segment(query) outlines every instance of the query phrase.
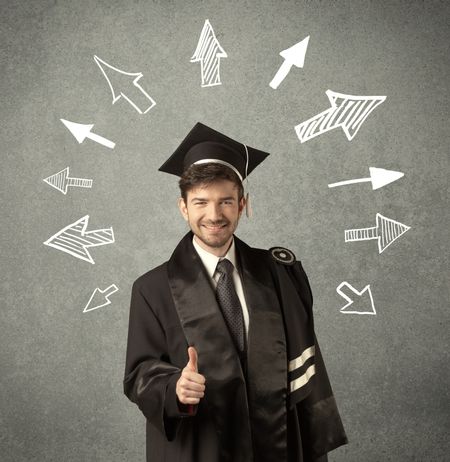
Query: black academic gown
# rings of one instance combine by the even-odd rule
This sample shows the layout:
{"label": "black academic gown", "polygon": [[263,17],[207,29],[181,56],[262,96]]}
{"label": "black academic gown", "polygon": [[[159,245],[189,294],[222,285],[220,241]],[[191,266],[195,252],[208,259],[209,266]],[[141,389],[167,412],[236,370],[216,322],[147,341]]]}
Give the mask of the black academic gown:
{"label": "black academic gown", "polygon": [[[246,302],[249,310],[249,331],[246,362],[242,364],[224,320],[208,275],[192,243],[193,234],[189,232],[181,241],[168,261],[137,279],[132,288],[124,385],[124,392],[130,400],[138,405],[146,418],[147,462],[301,462],[326,460],[326,453],[347,441],[328,380],[317,343],[315,356],[316,372],[302,392],[290,393],[288,382],[288,346],[291,347],[293,335],[287,340],[286,316],[289,310],[299,310],[308,318],[312,318],[312,300],[306,276],[300,266],[283,269],[275,263],[268,251],[251,248],[235,237],[235,243]],[[188,407],[178,401],[175,391],[176,383],[188,361],[187,346],[194,346],[198,354],[198,372],[206,377],[205,395],[189,414]],[[281,270],[280,281],[274,281]]]}

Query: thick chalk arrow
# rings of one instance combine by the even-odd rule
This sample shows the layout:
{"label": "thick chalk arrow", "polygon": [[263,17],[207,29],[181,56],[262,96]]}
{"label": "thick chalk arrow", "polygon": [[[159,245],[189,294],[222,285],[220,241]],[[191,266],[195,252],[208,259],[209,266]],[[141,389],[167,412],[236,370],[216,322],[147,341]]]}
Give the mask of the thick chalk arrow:
{"label": "thick chalk arrow", "polygon": [[227,54],[220,45],[216,37],[213,29],[208,19],[206,19],[196,48],[194,53],[189,62],[201,62],[201,77],[202,81],[201,86],[206,87],[213,86],[221,84],[220,77],[220,58],[228,58]]}
{"label": "thick chalk arrow", "polygon": [[122,97],[126,100],[141,114],[145,114],[157,104],[152,97],[146,92],[138,82],[143,75],[141,72],[133,73],[123,71],[107,63],[94,54],[94,60],[99,67],[107,81],[112,93],[112,104],[114,104]]}
{"label": "thick chalk arrow", "polygon": [[379,253],[381,253],[391,244],[407,231],[411,228],[410,227],[393,220],[385,217],[378,213],[376,214],[376,226],[367,228],[353,229],[345,231],[345,242],[368,240],[376,239],[378,242]]}
{"label": "thick chalk arrow", "polygon": [[91,247],[114,243],[114,236],[112,227],[110,228],[88,231],[86,231],[89,218],[88,214],[75,222],[67,226],[49,238],[44,244],[50,246],[93,264],[95,263],[88,250]]}
{"label": "thick chalk arrow", "polygon": [[92,124],[82,124],[69,121],[64,119],[60,119],[73,135],[80,145],[86,138],[88,138],[102,145],[112,149],[115,147],[115,143],[101,136],[91,132],[91,129],[95,126]]}
{"label": "thick chalk arrow", "polygon": [[[363,314],[376,315],[376,312],[370,287],[370,285],[366,285],[361,291],[358,291],[347,282],[343,281],[336,289],[337,293],[343,297],[348,303],[340,309],[340,312],[346,314]],[[342,290],[343,288],[347,289],[348,295]],[[368,308],[369,302],[370,300],[370,311]]]}
{"label": "thick chalk arrow", "polygon": [[326,92],[331,104],[330,108],[294,127],[299,139],[302,143],[311,139],[321,134],[338,127],[342,127],[348,139],[352,140],[357,133],[362,124],[371,112],[386,99],[386,96],[357,96],[338,93],[328,89]]}
{"label": "thick chalk arrow", "polygon": [[336,183],[328,184],[329,188],[351,184],[365,182],[372,182],[372,189],[375,190],[380,188],[395,181],[400,178],[404,176],[404,173],[395,171],[372,167],[369,167],[369,171],[370,177],[366,178],[362,178],[342,181]]}
{"label": "thick chalk arrow", "polygon": [[64,194],[66,194],[69,186],[88,188],[92,187],[93,180],[91,179],[75,178],[69,177],[69,167],[66,168],[42,180]]}
{"label": "thick chalk arrow", "polygon": [[83,313],[97,309],[108,305],[112,303],[109,298],[111,295],[119,290],[115,284],[110,285],[110,286],[103,290],[96,288],[92,294],[90,298],[83,311]]}
{"label": "thick chalk arrow", "polygon": [[283,63],[272,80],[269,85],[274,89],[277,89],[280,83],[282,82],[289,72],[292,66],[300,67],[303,68],[304,64],[305,56],[310,36],[307,36],[306,38],[287,49],[280,52],[280,55],[285,59]]}

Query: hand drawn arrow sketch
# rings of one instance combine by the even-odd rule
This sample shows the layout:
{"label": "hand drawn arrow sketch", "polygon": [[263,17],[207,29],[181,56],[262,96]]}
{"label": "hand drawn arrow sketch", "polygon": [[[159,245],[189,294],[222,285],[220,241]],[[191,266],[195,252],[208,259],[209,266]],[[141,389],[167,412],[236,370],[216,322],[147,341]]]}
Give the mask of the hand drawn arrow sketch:
{"label": "hand drawn arrow sketch", "polygon": [[[370,287],[370,285],[366,285],[361,291],[358,291],[347,282],[343,281],[336,289],[337,293],[343,297],[348,303],[340,309],[340,312],[346,314],[363,314],[376,315],[376,312]],[[348,296],[342,289],[344,288],[348,290]],[[369,302],[370,300],[370,311],[368,308]]]}
{"label": "hand drawn arrow sketch", "polygon": [[94,59],[107,81],[112,93],[112,104],[114,104],[122,97],[130,103],[136,110],[139,114],[145,114],[157,104],[152,97],[146,92],[138,82],[143,75],[141,72],[133,73],[123,71],[109,64],[94,54]]}
{"label": "hand drawn arrow sketch", "polygon": [[206,19],[195,51],[189,62],[196,62],[200,61],[201,65],[201,87],[207,87],[221,84],[220,77],[220,58],[228,58],[227,54],[220,45],[216,37],[213,29],[208,19]]}
{"label": "hand drawn arrow sketch", "polygon": [[369,167],[369,173],[370,177],[366,178],[362,178],[342,181],[336,183],[328,184],[328,187],[331,188],[339,186],[364,182],[371,182],[373,191],[391,183],[404,176],[404,173],[395,171],[372,167]]}
{"label": "hand drawn arrow sketch", "polygon": [[75,222],[67,226],[49,238],[44,244],[62,251],[82,260],[95,264],[87,248],[108,244],[115,243],[112,227],[98,230],[86,231],[89,218],[88,214]]}
{"label": "hand drawn arrow sketch", "polygon": [[281,57],[285,60],[270,83],[270,88],[277,89],[280,84],[288,74],[292,66],[295,66],[299,68],[303,68],[304,64],[305,56],[310,36],[307,36],[306,38],[287,49],[280,52]]}
{"label": "hand drawn arrow sketch", "polygon": [[342,127],[348,139],[352,140],[357,133],[362,124],[371,112],[386,99],[386,96],[357,96],[338,93],[328,89],[326,92],[331,104],[330,108],[307,120],[294,127],[301,144],[321,134],[338,127]]}
{"label": "hand drawn arrow sketch", "polygon": [[107,305],[111,304],[109,297],[113,294],[119,290],[115,284],[113,284],[103,290],[99,289],[101,288],[96,288],[92,294],[90,298],[83,311],[83,313],[97,309]]}
{"label": "hand drawn arrow sketch", "polygon": [[345,242],[359,241],[376,239],[378,242],[378,248],[380,254],[391,244],[407,231],[411,228],[410,227],[393,220],[385,217],[378,213],[376,215],[376,226],[367,228],[353,229],[345,231]]}
{"label": "hand drawn arrow sketch", "polygon": [[69,177],[69,167],[66,168],[42,180],[51,186],[66,195],[69,186],[85,188],[91,188],[92,186],[93,180],[91,179],[75,178]]}
{"label": "hand drawn arrow sketch", "polygon": [[69,121],[64,119],[60,119],[80,144],[87,138],[88,138],[98,143],[111,149],[114,149],[115,143],[101,136],[91,132],[91,129],[95,126],[92,124],[82,124]]}

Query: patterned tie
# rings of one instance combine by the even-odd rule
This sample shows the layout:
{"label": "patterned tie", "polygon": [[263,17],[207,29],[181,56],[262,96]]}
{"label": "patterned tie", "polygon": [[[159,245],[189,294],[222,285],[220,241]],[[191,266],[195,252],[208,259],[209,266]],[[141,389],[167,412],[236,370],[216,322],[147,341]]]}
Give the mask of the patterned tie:
{"label": "patterned tie", "polygon": [[224,259],[218,262],[216,270],[220,275],[217,285],[216,292],[218,301],[222,310],[228,328],[234,340],[239,353],[243,360],[244,344],[244,323],[242,309],[238,296],[235,289],[232,276],[234,267],[232,263],[227,259]]}

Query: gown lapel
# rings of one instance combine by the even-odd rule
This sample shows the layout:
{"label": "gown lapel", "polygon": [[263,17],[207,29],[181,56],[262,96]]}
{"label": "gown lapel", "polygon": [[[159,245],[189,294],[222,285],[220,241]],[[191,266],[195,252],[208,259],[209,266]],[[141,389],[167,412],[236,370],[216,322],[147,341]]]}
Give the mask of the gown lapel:
{"label": "gown lapel", "polygon": [[196,348],[198,355],[198,371],[206,377],[205,399],[215,420],[220,446],[221,461],[251,461],[253,456],[247,393],[239,357],[217,301],[210,281],[200,258],[194,248],[192,242],[193,235],[190,231],[180,242],[168,262],[168,275],[171,292],[181,325],[189,345]]}

